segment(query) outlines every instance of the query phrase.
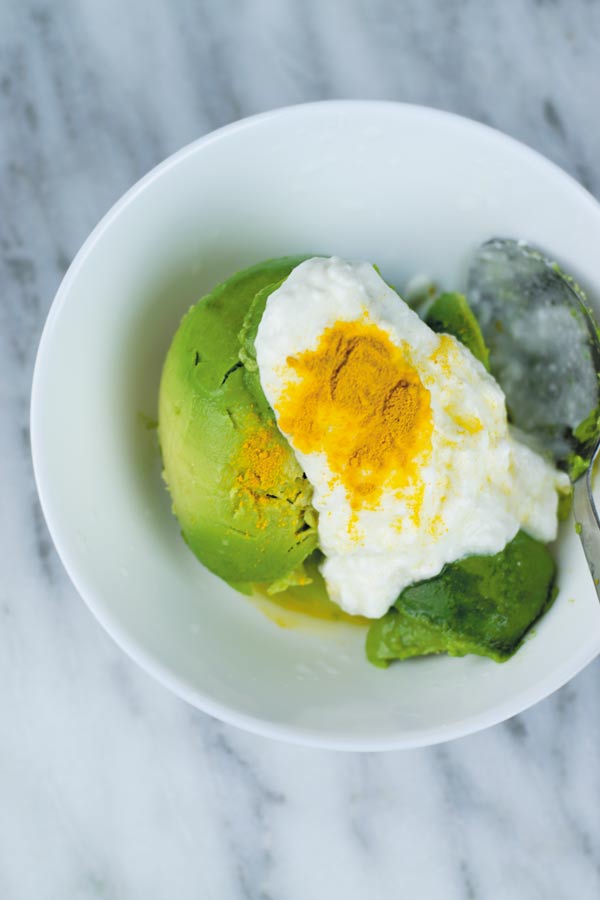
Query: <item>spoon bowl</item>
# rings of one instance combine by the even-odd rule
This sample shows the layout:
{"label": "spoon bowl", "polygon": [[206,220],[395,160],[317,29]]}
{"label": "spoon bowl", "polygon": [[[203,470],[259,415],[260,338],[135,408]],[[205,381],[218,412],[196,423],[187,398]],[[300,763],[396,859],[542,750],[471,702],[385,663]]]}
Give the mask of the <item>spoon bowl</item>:
{"label": "spoon bowl", "polygon": [[600,344],[598,329],[584,293],[572,279],[538,250],[522,242],[495,238],[480,246],[470,270],[468,281],[469,301],[477,317],[490,352],[491,367],[506,396],[510,419],[539,451],[552,454],[556,463],[567,470],[574,485],[574,509],[578,531],[597,594],[600,600],[600,518],[592,491],[593,464],[600,448],[599,386],[600,382]]}
{"label": "spoon bowl", "polygon": [[480,325],[489,350],[492,371],[503,389],[511,422],[530,438],[537,450],[551,454],[557,464],[568,471],[574,481],[588,468],[598,441],[600,350],[598,329],[584,294],[574,281],[538,250],[522,242],[495,238],[481,245],[471,266],[468,279],[468,298]]}

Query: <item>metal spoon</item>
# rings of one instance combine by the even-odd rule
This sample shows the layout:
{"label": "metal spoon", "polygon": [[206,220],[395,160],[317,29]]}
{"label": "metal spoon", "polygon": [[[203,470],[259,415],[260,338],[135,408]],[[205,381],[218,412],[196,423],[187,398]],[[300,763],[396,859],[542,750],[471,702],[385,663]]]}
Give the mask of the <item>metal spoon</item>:
{"label": "metal spoon", "polygon": [[599,599],[600,557],[600,517],[592,495],[591,473],[600,445],[600,341],[597,327],[583,292],[558,266],[536,249],[522,242],[506,239],[491,239],[478,249],[468,275],[468,299],[479,322],[490,353],[491,369],[504,391],[511,422],[525,434],[537,450],[551,455],[557,464],[568,472],[574,484],[574,511],[582,544]]}

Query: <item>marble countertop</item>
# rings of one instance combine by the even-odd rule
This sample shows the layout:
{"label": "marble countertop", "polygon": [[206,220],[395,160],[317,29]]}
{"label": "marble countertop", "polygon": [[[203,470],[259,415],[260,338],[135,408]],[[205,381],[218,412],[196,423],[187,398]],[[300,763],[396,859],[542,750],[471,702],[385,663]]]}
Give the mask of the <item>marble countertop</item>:
{"label": "marble countertop", "polygon": [[28,403],[34,355],[45,316],[63,273],[86,235],[121,193],[158,161],[189,141],[226,122],[274,106],[331,97],[399,99],[442,107],[492,124],[547,154],[600,197],[600,4],[591,0],[347,0],[220,0],[57,0],[3,0],[0,7],[0,535],[0,899],[5,900],[164,900],[294,900],[401,896],[450,900],[597,898],[600,894],[600,661],[528,713],[478,735],[435,748],[378,755],[339,754],[285,746],[240,732],[188,707],[151,680],[115,647],[81,602],[55,555],[37,502],[29,454]]}

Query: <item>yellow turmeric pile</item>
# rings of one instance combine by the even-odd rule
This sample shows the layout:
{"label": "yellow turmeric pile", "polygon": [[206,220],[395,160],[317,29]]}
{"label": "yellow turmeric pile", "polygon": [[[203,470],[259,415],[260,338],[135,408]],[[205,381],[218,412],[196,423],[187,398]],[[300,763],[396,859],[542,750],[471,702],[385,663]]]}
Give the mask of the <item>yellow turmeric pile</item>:
{"label": "yellow turmeric pile", "polygon": [[430,450],[432,426],[429,391],[423,386],[417,372],[407,361],[403,353],[378,326],[364,322],[340,322],[324,332],[316,349],[288,358],[287,363],[300,379],[288,385],[277,406],[281,430],[290,435],[295,447],[304,453],[321,452],[326,454],[329,467],[344,486],[352,509],[373,508],[379,500],[384,488],[399,491],[416,482],[418,468]]}
{"label": "yellow turmeric pile", "polygon": [[259,427],[255,430],[251,431],[242,446],[243,473],[238,476],[238,485],[258,497],[263,496],[270,491],[279,490],[283,467],[286,457],[286,451],[282,445],[273,439],[272,429],[264,427]]}
{"label": "yellow turmeric pile", "polygon": [[[240,471],[236,478],[237,491],[259,510],[269,502],[268,493],[279,490],[286,453],[284,447],[273,439],[272,431],[263,426],[249,431],[241,447],[238,460]],[[260,531],[268,527],[266,519],[260,511],[255,525]]]}

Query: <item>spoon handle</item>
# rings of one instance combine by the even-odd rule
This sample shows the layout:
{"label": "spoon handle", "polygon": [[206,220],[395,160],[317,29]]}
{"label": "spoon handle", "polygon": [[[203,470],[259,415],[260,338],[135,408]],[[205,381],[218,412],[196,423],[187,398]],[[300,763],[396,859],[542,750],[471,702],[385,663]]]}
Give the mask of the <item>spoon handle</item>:
{"label": "spoon handle", "polygon": [[593,580],[597,595],[600,601],[600,519],[592,493],[592,474],[594,467],[594,463],[600,448],[598,444],[587,472],[574,485],[573,508],[581,542]]}

